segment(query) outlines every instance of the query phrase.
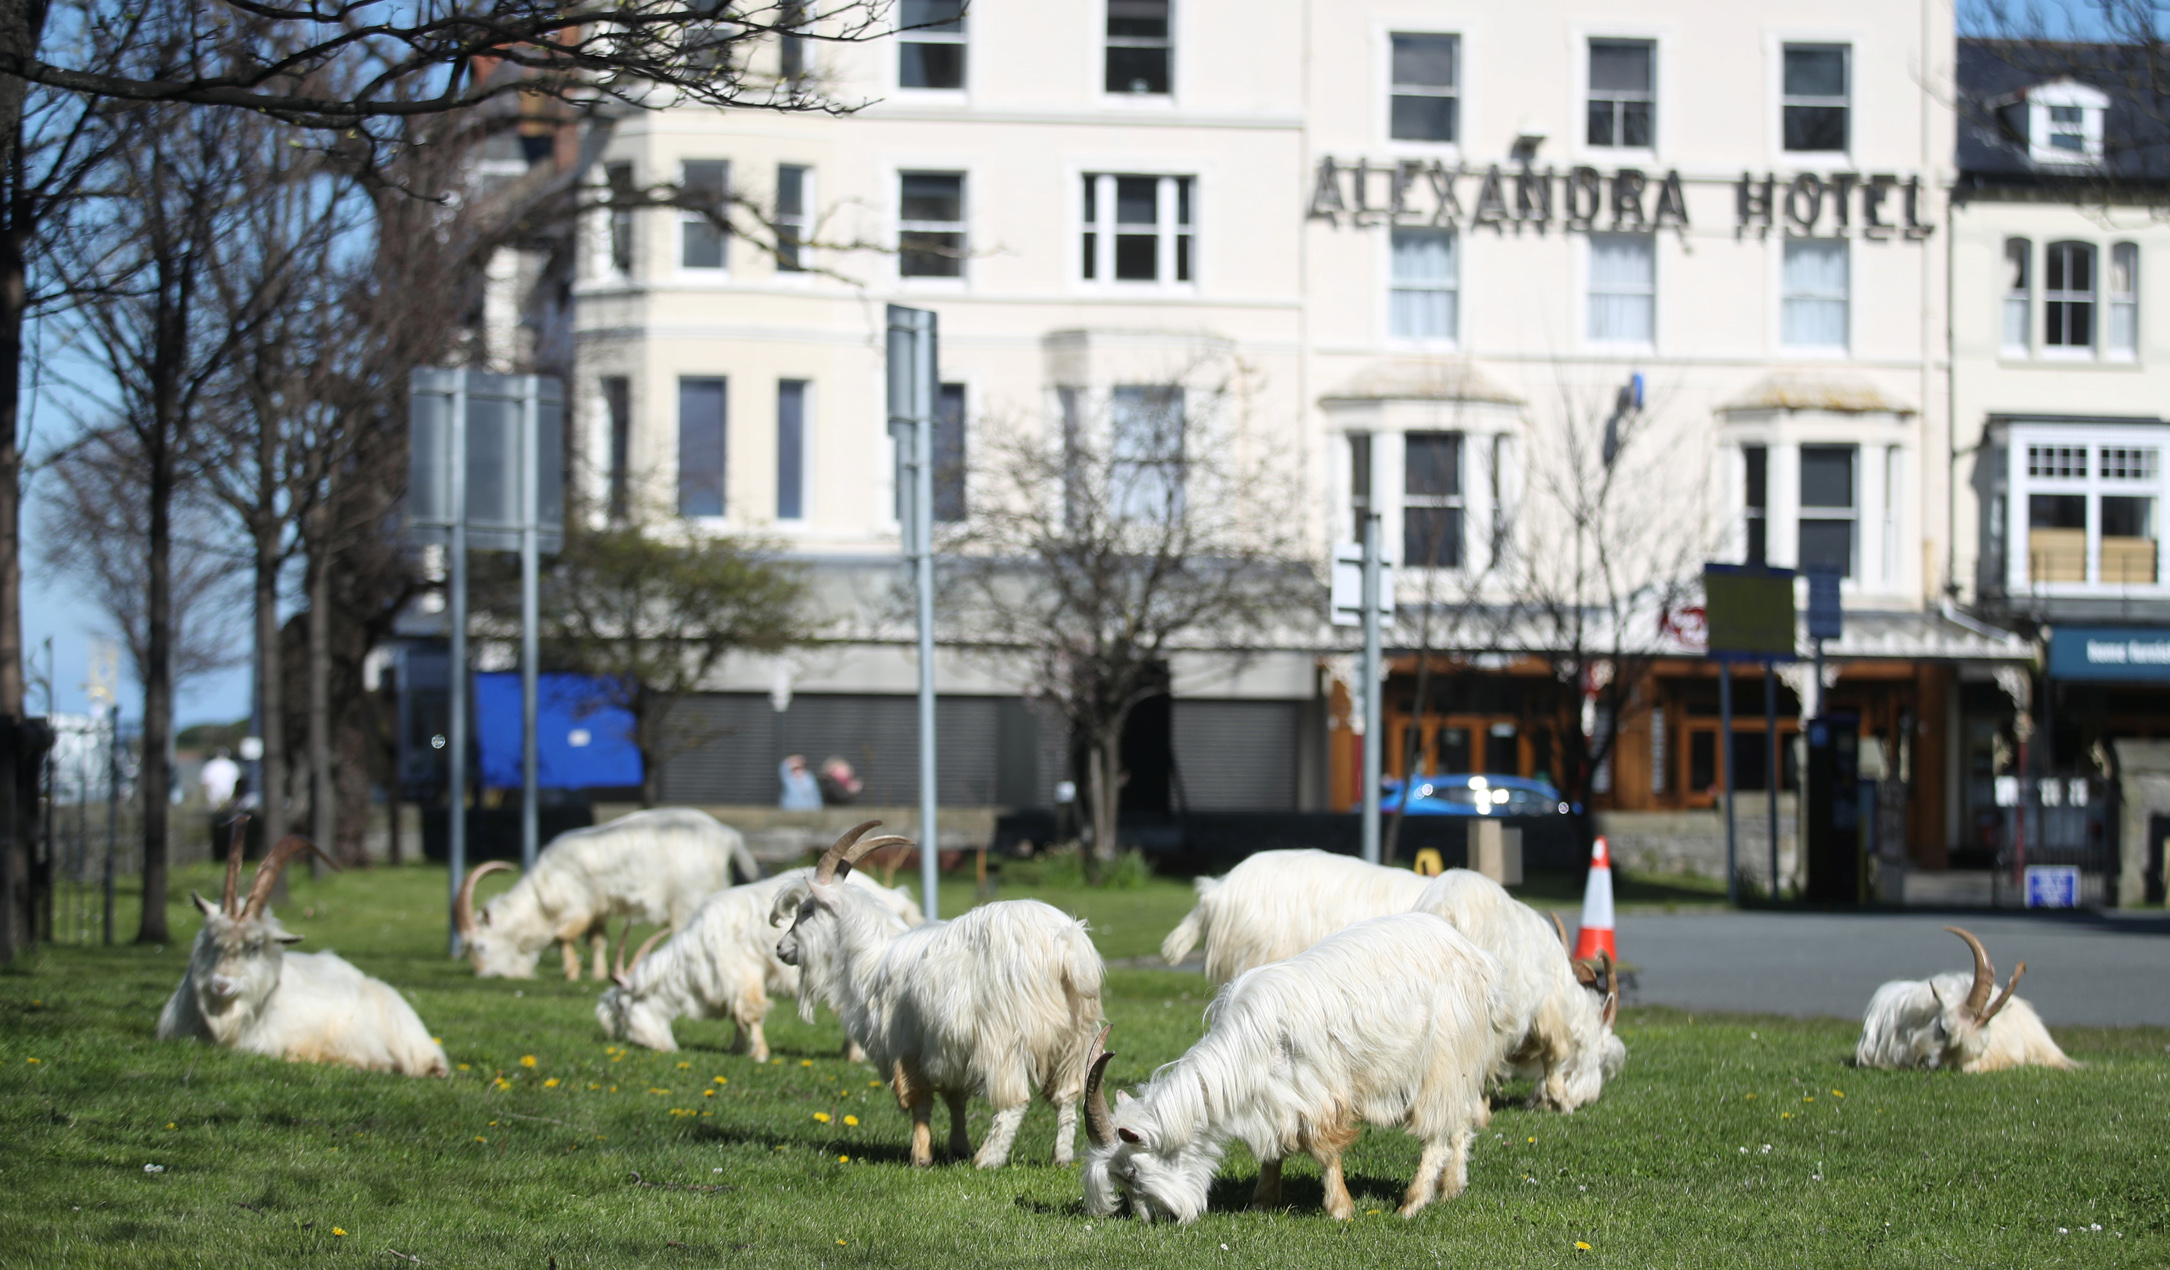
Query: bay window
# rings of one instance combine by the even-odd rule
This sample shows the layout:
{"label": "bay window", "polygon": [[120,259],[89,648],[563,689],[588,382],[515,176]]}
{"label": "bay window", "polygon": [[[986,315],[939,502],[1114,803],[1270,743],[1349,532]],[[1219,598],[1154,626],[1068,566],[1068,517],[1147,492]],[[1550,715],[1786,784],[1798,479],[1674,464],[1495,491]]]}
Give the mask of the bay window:
{"label": "bay window", "polygon": [[1403,549],[1402,564],[1413,567],[1460,568],[1463,555],[1463,525],[1462,434],[1453,432],[1410,432],[1404,437]]}
{"label": "bay window", "polygon": [[1803,445],[1799,451],[1800,483],[1797,561],[1802,570],[1828,569],[1837,571],[1843,577],[1854,577],[1858,520],[1857,473],[1858,447],[1850,445]]}
{"label": "bay window", "polygon": [[2158,508],[2165,494],[2161,428],[2076,428],[2070,425],[2015,425],[2009,438],[2009,500],[2026,538],[2007,547],[2007,583],[2015,589],[2052,588],[2118,591],[2160,584]]}

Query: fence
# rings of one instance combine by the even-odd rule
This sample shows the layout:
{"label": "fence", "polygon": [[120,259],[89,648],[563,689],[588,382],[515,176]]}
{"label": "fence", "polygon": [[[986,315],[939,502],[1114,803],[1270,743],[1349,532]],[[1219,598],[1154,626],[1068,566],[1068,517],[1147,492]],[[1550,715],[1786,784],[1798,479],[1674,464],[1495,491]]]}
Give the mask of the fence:
{"label": "fence", "polygon": [[2017,906],[2025,903],[2024,870],[2029,866],[2055,865],[2074,866],[2079,870],[2078,904],[2083,907],[2107,907],[2118,868],[2116,784],[2095,774],[2039,777],[1996,777],[1995,799],[2002,812],[1997,864],[1993,874],[1993,901],[2000,906]]}

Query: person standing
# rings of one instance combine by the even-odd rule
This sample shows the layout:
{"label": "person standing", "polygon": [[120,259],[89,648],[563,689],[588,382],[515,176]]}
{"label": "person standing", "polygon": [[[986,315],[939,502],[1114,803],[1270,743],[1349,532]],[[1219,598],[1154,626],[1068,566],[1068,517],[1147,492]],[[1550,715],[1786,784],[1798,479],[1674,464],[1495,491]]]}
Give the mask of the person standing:
{"label": "person standing", "polygon": [[818,782],[808,767],[803,755],[794,754],[787,757],[780,766],[781,795],[779,809],[797,811],[820,811],[823,805]]}

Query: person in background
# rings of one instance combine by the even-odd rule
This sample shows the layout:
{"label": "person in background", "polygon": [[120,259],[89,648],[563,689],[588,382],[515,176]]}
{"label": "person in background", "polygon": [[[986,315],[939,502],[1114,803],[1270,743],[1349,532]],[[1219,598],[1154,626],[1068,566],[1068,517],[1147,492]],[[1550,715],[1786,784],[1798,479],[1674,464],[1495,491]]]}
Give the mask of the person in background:
{"label": "person in background", "polygon": [[242,773],[239,765],[230,758],[226,749],[222,747],[202,767],[199,778],[208,807],[215,812],[223,811],[233,802]]}
{"label": "person in background", "polygon": [[816,777],[823,802],[827,805],[847,805],[855,801],[863,788],[863,783],[856,777],[854,769],[848,761],[840,756],[831,756],[823,761]]}
{"label": "person in background", "polygon": [[819,811],[822,807],[821,792],[815,776],[808,769],[804,756],[795,754],[787,757],[780,766],[780,778],[782,789],[779,805],[780,809],[798,811]]}

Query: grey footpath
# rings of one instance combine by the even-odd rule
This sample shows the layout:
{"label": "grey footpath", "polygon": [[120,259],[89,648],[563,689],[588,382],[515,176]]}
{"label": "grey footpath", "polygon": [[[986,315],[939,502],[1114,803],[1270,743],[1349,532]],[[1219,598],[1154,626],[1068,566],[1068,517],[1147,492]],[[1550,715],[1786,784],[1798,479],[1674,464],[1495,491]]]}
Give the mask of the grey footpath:
{"label": "grey footpath", "polygon": [[[1963,925],[1981,939],[1996,965],[2000,983],[2022,959],[2029,965],[2019,991],[2050,1024],[2170,1026],[2170,916],[2164,913],[2043,915],[1912,910],[1901,913],[1851,914],[1784,912],[1621,913],[1616,920],[1620,957],[1636,968],[1627,1002],[1700,1010],[1859,1018],[1877,986],[1889,980],[1971,968],[1965,943],[1942,929],[1947,924]],[[1562,912],[1572,930],[1577,914]]]}

